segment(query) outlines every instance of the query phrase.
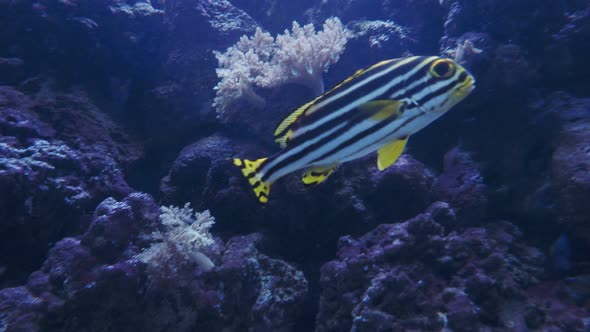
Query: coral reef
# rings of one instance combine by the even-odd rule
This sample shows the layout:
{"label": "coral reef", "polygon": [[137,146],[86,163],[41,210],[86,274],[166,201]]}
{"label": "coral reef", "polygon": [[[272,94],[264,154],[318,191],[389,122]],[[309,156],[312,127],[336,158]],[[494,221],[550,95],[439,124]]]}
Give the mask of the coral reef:
{"label": "coral reef", "polygon": [[[587,331],[590,327],[590,235],[588,198],[590,194],[590,92],[587,79],[590,75],[590,6],[587,1],[345,0],[210,0],[0,1],[0,331],[373,331],[377,330],[482,331]],[[456,58],[477,78],[477,88],[463,103],[411,139],[403,156],[391,167],[380,173],[373,155],[339,167],[324,184],[305,188],[298,174],[289,175],[273,186],[273,199],[262,209],[239,172],[228,161],[234,157],[261,158],[279,151],[271,135],[282,118],[315,97],[323,84],[328,89],[358,70],[388,58],[429,54]]]}
{"label": "coral reef", "polygon": [[[103,113],[82,91],[72,91],[68,93],[57,92],[49,87],[42,88],[32,98],[10,87],[0,87],[0,198],[0,264],[6,269],[1,279],[9,282],[20,281],[40,264],[47,250],[47,245],[79,230],[81,221],[102,200],[110,195],[122,197],[132,191],[124,178],[122,170],[140,157],[142,152],[136,141],[108,116]],[[11,254],[24,246],[28,248],[19,258]]]}
{"label": "coral reef", "polygon": [[54,245],[41,269],[31,274],[26,285],[0,290],[1,327],[7,331],[36,331],[57,330],[61,331],[102,330],[135,331],[139,329],[147,331],[162,331],[172,326],[179,331],[191,331],[197,329],[218,330],[223,328],[240,329],[247,326],[260,330],[290,330],[301,311],[300,306],[307,293],[307,282],[302,273],[283,261],[269,258],[255,248],[262,240],[262,236],[257,234],[234,237],[224,244],[218,240],[202,250],[215,260],[217,267],[207,273],[195,262],[178,251],[167,250],[166,255],[149,257],[162,259],[145,262],[145,252],[160,241],[156,233],[163,225],[158,224],[159,208],[148,194],[132,193],[121,201],[109,198],[98,206],[88,230],[79,238],[64,238]]}
{"label": "coral reef", "polygon": [[[401,221],[421,211],[432,202],[431,188],[435,178],[433,172],[409,155],[403,155],[398,162],[384,172],[378,172],[374,156],[369,157],[352,164],[341,167],[331,175],[330,181],[320,186],[308,188],[302,186],[300,176],[294,174],[275,184],[273,188],[283,199],[270,202],[263,210],[252,196],[250,187],[243,180],[240,174],[233,171],[227,159],[237,155],[264,154],[265,151],[250,143],[235,141],[221,135],[214,135],[189,145],[181,151],[174,162],[168,175],[162,179],[160,188],[165,203],[188,201],[198,209],[210,209],[218,221],[217,227],[235,230],[254,229],[258,226],[272,227],[278,230],[284,227],[291,227],[295,230],[305,230],[307,225],[319,228],[318,233],[330,232],[332,222],[336,223],[340,220],[362,220],[348,225],[352,229],[368,230],[368,225],[375,225],[384,221]],[[281,215],[281,224],[274,221],[277,215]],[[327,239],[319,235],[317,240],[322,242]],[[316,222],[317,215],[322,215],[321,222]],[[298,247],[306,247],[308,243],[301,243]],[[307,206],[307,209],[299,209],[301,205]],[[256,214],[254,221],[249,217]],[[388,204],[381,204],[384,199]]]}
{"label": "coral reef", "polygon": [[559,133],[557,146],[551,157],[551,173],[554,180],[553,189],[557,198],[557,206],[559,218],[559,222],[566,224],[572,235],[583,240],[590,246],[590,225],[587,218],[590,214],[590,207],[585,198],[590,196],[590,148],[588,144],[590,140],[590,98],[578,99],[571,96],[560,94],[550,96],[543,107],[559,114],[562,124]]}
{"label": "coral reef", "polygon": [[487,190],[484,179],[478,166],[469,154],[463,151],[458,148],[454,148],[445,154],[443,162],[443,173],[438,176],[432,186],[433,195],[435,199],[444,200],[451,204],[456,214],[458,223],[467,224],[471,222],[481,222],[485,220],[487,203],[488,199]]}
{"label": "coral reef", "polygon": [[[448,232],[442,224],[453,226],[455,212],[445,203],[434,203],[426,212],[400,224],[384,224],[358,239],[347,236],[339,240],[338,259],[324,264],[320,280],[322,288],[316,331],[338,331],[349,330],[364,331],[387,330],[433,330],[472,331],[484,329],[497,330],[522,330],[556,326],[573,326],[577,329],[584,326],[583,318],[589,313],[580,306],[577,315],[564,318],[542,304],[524,290],[536,287],[541,276],[544,257],[538,250],[522,243],[522,235],[513,224],[503,221],[491,223],[483,227]],[[582,301],[589,300],[587,294]]]}

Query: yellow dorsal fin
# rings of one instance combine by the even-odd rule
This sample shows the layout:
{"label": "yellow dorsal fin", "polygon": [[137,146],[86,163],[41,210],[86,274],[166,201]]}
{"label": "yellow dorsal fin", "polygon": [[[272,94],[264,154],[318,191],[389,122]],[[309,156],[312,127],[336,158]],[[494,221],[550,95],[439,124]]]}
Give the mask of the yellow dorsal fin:
{"label": "yellow dorsal fin", "polygon": [[378,168],[380,171],[384,170],[393,164],[399,157],[402,153],[404,149],[408,139],[407,137],[402,139],[396,140],[385,145],[378,150]]}
{"label": "yellow dorsal fin", "polygon": [[330,93],[339,88],[345,84],[356,78],[361,75],[365,73],[368,69],[359,69],[352,75],[348,77],[344,80],[338,84],[328,91],[325,94]]}
{"label": "yellow dorsal fin", "polygon": [[289,129],[286,133],[281,136],[276,138],[275,141],[275,142],[279,144],[281,148],[285,148],[287,146],[287,142],[288,142],[293,133],[293,129]]}
{"label": "yellow dorsal fin", "polygon": [[396,60],[394,59],[382,61],[366,69],[357,70],[356,72],[322,95],[305,104],[294,111],[285,118],[281,122],[277,127],[274,133],[275,141],[283,148],[286,146],[292,132],[289,131],[293,123],[301,116],[313,113],[315,110],[311,108],[314,104],[320,100],[326,95],[331,93],[352,80],[364,74],[369,71],[388,64]]}
{"label": "yellow dorsal fin", "polygon": [[274,133],[275,141],[283,148],[285,147],[288,140],[292,132],[289,128],[297,119],[317,101],[319,97],[305,104],[294,111],[285,118],[281,122],[277,127]]}
{"label": "yellow dorsal fin", "polygon": [[406,106],[405,102],[396,100],[376,100],[374,101],[368,102],[359,106],[359,109],[363,110],[367,112],[371,112],[371,118],[377,121],[388,119],[392,117],[396,117],[400,116],[403,112]]}
{"label": "yellow dorsal fin", "polygon": [[339,88],[345,84],[358,77],[369,71],[382,66],[390,63],[396,59],[391,59],[389,60],[385,60],[373,65],[370,67],[365,69],[361,69],[357,70],[354,74],[350,76],[328,91],[326,94],[330,93]]}
{"label": "yellow dorsal fin", "polygon": [[316,166],[312,167],[305,172],[302,178],[305,185],[309,185],[318,184],[322,182],[334,171],[338,164],[326,166]]}

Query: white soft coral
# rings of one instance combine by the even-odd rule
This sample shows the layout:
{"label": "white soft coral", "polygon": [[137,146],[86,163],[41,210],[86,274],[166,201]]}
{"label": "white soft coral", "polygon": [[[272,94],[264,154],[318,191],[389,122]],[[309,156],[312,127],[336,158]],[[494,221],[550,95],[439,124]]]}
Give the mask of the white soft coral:
{"label": "white soft coral", "polygon": [[195,252],[200,251],[214,243],[214,241],[209,231],[215,222],[215,220],[208,210],[200,213],[194,211],[187,202],[183,208],[172,206],[166,207],[162,205],[160,219],[165,228],[165,233],[169,239],[181,246],[188,252]]}
{"label": "white soft coral", "polygon": [[292,31],[285,30],[284,35],[278,35],[276,39],[277,48],[272,61],[274,70],[266,75],[260,85],[264,87],[270,87],[292,82],[308,86],[317,94],[321,94],[324,90],[322,75],[331,65],[338,61],[340,54],[344,51],[346,43],[350,35],[337,18],[330,18],[323,24],[323,30],[316,33],[314,26],[310,24],[301,27],[297,22],[293,22]]}
{"label": "white soft coral", "polygon": [[258,28],[252,37],[242,36],[238,42],[224,53],[214,52],[219,64],[217,71],[220,82],[216,85],[217,94],[213,105],[222,121],[227,115],[232,104],[239,100],[245,101],[257,108],[264,108],[264,99],[255,92],[255,87],[268,88],[274,88],[289,83],[295,83],[307,86],[317,94],[323,93],[323,85],[322,74],[327,71],[328,67],[337,61],[351,35],[338,18],[330,18],[324,23],[322,31],[316,32],[312,23],[301,27],[297,22],[293,22],[292,31],[287,30],[275,38]]}
{"label": "white soft coral", "polygon": [[189,203],[186,203],[184,207],[166,206],[161,207],[160,221],[163,226],[162,231],[153,233],[154,238],[163,240],[162,242],[156,243],[136,256],[139,260],[148,264],[154,271],[164,268],[175,270],[174,264],[170,264],[170,259],[178,252],[183,259],[195,261],[204,271],[213,268],[214,264],[203,252],[215,243],[209,229],[214,225],[215,220],[208,210],[201,212],[194,212]]}

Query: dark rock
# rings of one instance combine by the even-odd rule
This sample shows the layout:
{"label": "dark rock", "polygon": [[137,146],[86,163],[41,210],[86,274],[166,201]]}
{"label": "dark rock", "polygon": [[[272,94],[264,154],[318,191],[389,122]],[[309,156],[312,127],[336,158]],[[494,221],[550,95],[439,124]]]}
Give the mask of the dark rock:
{"label": "dark rock", "polygon": [[23,140],[32,137],[37,137],[46,139],[55,136],[56,133],[51,124],[45,122],[40,119],[39,115],[31,111],[32,102],[30,98],[16,89],[5,87],[0,88],[0,105],[1,109],[0,116],[0,134],[3,136],[11,136]]}
{"label": "dark rock", "polygon": [[109,198],[97,207],[94,220],[82,239],[66,238],[60,241],[51,249],[42,269],[32,273],[26,286],[0,290],[0,326],[9,331],[24,329],[28,331],[57,330],[61,331],[102,330],[134,331],[140,329],[147,331],[160,331],[171,328],[179,331],[235,329],[272,330],[291,331],[301,311],[301,305],[307,293],[307,282],[302,273],[283,261],[271,258],[258,251],[257,246],[262,240],[262,236],[257,234],[232,238],[226,244],[218,243],[207,250],[218,266],[208,272],[201,270],[197,263],[181,255],[176,250],[161,251],[157,219],[159,215],[159,208],[148,194],[132,193],[120,202]]}
{"label": "dark rock", "polygon": [[294,111],[306,103],[315,98],[311,89],[299,84],[290,84],[271,89],[266,89],[259,94],[266,100],[264,108],[256,108],[247,102],[239,100],[231,107],[239,111],[226,116],[223,121],[228,128],[227,132],[243,137],[248,137],[249,140],[257,141],[265,145],[278,147],[274,137],[274,133],[281,121]]}
{"label": "dark rock", "polygon": [[480,173],[479,168],[468,153],[462,151],[457,147],[445,154],[444,158],[443,173],[436,178],[432,187],[433,195],[436,200],[449,202],[453,208],[460,223],[465,224],[481,223],[486,213],[487,197],[487,188]]}
{"label": "dark rock", "polygon": [[[196,142],[184,148],[179,154],[172,166],[168,175],[161,180],[161,189],[165,203],[190,201],[195,209],[210,209],[218,220],[232,220],[232,223],[249,222],[249,215],[253,215],[260,209],[249,187],[241,180],[244,180],[240,172],[231,162],[231,157],[242,156],[264,156],[264,150],[254,145],[239,143],[219,135],[215,135]],[[232,206],[232,209],[227,209],[227,206]]]}
{"label": "dark rock", "polygon": [[[442,25],[444,18],[445,10],[439,3],[430,1],[407,1],[403,0],[395,1],[378,1],[366,2],[351,0],[334,0],[332,1],[325,1],[315,4],[306,14],[312,22],[320,23],[330,16],[337,16],[344,22],[348,22],[362,18],[367,21],[388,21],[393,22],[398,25],[411,32],[411,38],[415,39],[420,38],[420,43],[413,44],[410,48],[411,52],[417,54],[431,54],[437,49],[439,41],[443,34]],[[410,11],[413,15],[407,15]]]}
{"label": "dark rock", "polygon": [[[475,2],[460,0],[442,1],[448,11],[447,17],[444,24],[446,36],[458,36],[466,32],[475,31],[487,33],[495,40],[502,43],[512,43],[523,44],[529,47],[539,47],[545,39],[548,31],[556,30],[565,19],[561,13],[565,10],[564,3],[547,0],[539,1],[529,1],[514,3],[497,2],[491,0]],[[538,29],[541,25],[545,29]]]}
{"label": "dark rock", "polygon": [[[188,1],[173,1],[165,3],[164,21],[166,26],[160,33],[164,34],[160,52],[163,58],[161,63],[157,66],[158,80],[150,87],[146,87],[150,90],[144,101],[138,101],[156,116],[161,112],[153,108],[160,107],[165,107],[168,112],[181,113],[185,117],[191,117],[202,116],[211,111],[211,105],[214,94],[213,86],[216,79],[215,70],[217,63],[212,51],[217,50],[222,51],[233,44],[244,34],[252,34],[257,26],[256,22],[245,12],[237,8],[228,1],[209,1],[201,0],[196,3]],[[169,122],[166,117],[160,116],[158,124],[165,124]],[[173,124],[174,130],[178,130],[178,121]],[[200,108],[202,112],[195,112],[195,105]],[[195,35],[194,31],[201,32]],[[155,130],[159,128],[148,128]]]}
{"label": "dark rock", "polygon": [[[307,281],[302,272],[295,269],[284,261],[270,258],[259,253],[255,246],[260,240],[260,235],[254,235],[232,238],[226,245],[226,251],[222,259],[222,263],[216,273],[217,284],[224,284],[225,291],[223,309],[229,309],[227,314],[235,315],[234,308],[244,308],[238,311],[238,317],[232,318],[233,322],[224,326],[249,326],[254,330],[260,330],[287,331],[292,329],[298,316],[302,311],[301,305],[307,294]],[[251,307],[239,305],[244,302],[252,303]]]}
{"label": "dark rock", "polygon": [[[334,245],[338,237],[344,234],[359,234],[384,221],[400,221],[424,209],[432,202],[431,188],[434,177],[428,168],[408,155],[404,155],[386,171],[378,172],[374,156],[341,166],[328,180],[316,186],[306,187],[302,184],[300,175],[296,173],[286,176],[273,184],[268,205],[262,206],[257,201],[248,182],[231,162],[233,157],[260,158],[271,154],[256,145],[235,141],[218,134],[191,144],[181,151],[167,176],[162,179],[161,190],[164,202],[189,202],[198,209],[210,209],[217,220],[216,228],[221,231],[238,232],[253,232],[263,227],[277,236],[277,249],[295,260],[317,251],[317,245],[327,248]],[[308,241],[299,241],[304,236]],[[316,254],[312,254],[317,259],[321,258]]]}
{"label": "dark rock", "polygon": [[526,324],[528,328],[536,329],[541,327],[544,325],[545,321],[545,313],[537,307],[532,306],[527,308],[527,310],[525,314],[525,318]]}
{"label": "dark rock", "polygon": [[586,4],[575,5],[565,17],[565,21],[559,31],[555,32],[551,37],[551,42],[544,50],[543,55],[544,55],[540,69],[541,73],[546,77],[546,84],[553,88],[560,89],[568,87],[574,91],[578,91],[582,94],[588,94],[587,87],[577,86],[577,82],[590,75],[590,65],[585,61],[590,55],[590,48],[584,41],[590,33],[590,5]]}
{"label": "dark rock", "polygon": [[[471,64],[474,68],[470,68],[473,72],[477,81],[477,89],[474,96],[479,95],[479,101],[483,102],[494,99],[524,99],[527,90],[535,78],[536,73],[535,66],[527,56],[526,51],[519,44],[501,44],[494,48],[487,50],[488,54],[481,54],[478,61]],[[491,89],[495,90],[491,94]]]}
{"label": "dark rock", "polygon": [[[47,75],[56,78],[60,83],[90,86],[93,91],[111,102],[110,106],[120,112],[130,125],[149,137],[155,154],[162,155],[169,148],[160,146],[184,139],[199,130],[199,120],[210,120],[210,105],[213,98],[216,62],[212,50],[221,50],[233,44],[241,35],[255,31],[256,23],[250,16],[227,1],[135,1],[113,0],[89,3],[82,1],[41,1],[34,4],[12,1],[0,3],[0,57],[22,58],[25,77]],[[140,114],[144,121],[136,121]],[[195,113],[195,107],[202,110]]]}
{"label": "dark rock", "polygon": [[449,325],[453,330],[462,331],[470,331],[472,327],[468,327],[473,324],[473,322],[478,320],[478,315],[480,310],[478,306],[474,303],[471,300],[466,294],[453,294],[452,300],[445,304],[446,318],[449,323]]}
{"label": "dark rock", "polygon": [[[131,191],[121,171],[141,156],[141,148],[123,129],[104,113],[81,91],[57,94],[49,84],[31,97],[11,88],[3,87],[0,91],[0,147],[2,157],[0,161],[0,244],[3,261],[8,270],[2,279],[10,284],[36,269],[43,259],[50,243],[58,240],[64,236],[78,232],[96,204],[108,196],[122,197]],[[30,249],[19,258],[13,257],[9,253],[25,245]]]}
{"label": "dark rock", "polygon": [[527,309],[526,318],[527,325],[531,324],[531,328],[540,324],[547,330],[584,331],[588,329],[588,323],[579,317],[587,317],[590,313],[590,296],[589,279],[588,275],[579,275],[581,276],[572,277],[557,281],[546,281],[532,287],[527,290],[527,294],[531,301],[535,307]]}
{"label": "dark rock", "polygon": [[21,59],[17,58],[0,58],[0,85],[14,85],[20,82],[25,78],[25,74],[23,68],[24,63]]}
{"label": "dark rock", "polygon": [[470,331],[493,326],[512,327],[510,320],[498,313],[498,309],[516,300],[519,306],[527,303],[525,288],[537,283],[542,271],[543,257],[539,251],[519,243],[522,236],[514,226],[506,222],[493,223],[481,228],[469,228],[462,232],[445,233],[443,227],[434,220],[433,215],[440,215],[444,206],[438,203],[425,212],[401,224],[382,225],[357,240],[350,237],[343,237],[339,242],[338,259],[322,266],[320,308],[316,321],[318,331],[332,330],[369,329],[386,324],[398,330],[430,330],[448,327],[458,331]]}
{"label": "dark rock", "polygon": [[289,28],[292,21],[297,21],[301,24],[308,23],[301,20],[305,10],[315,4],[315,0],[303,0],[296,2],[280,0],[232,0],[231,3],[237,7],[247,11],[264,29],[269,31],[274,34],[281,33],[287,28]]}
{"label": "dark rock", "polygon": [[[0,7],[5,15],[15,15],[20,20],[4,20],[2,35],[4,42],[0,44],[0,50],[23,59],[28,72],[49,68],[62,77],[81,79],[86,75],[103,78],[105,74],[122,75],[116,71],[121,70],[125,73],[136,73],[140,66],[158,59],[154,29],[162,19],[163,11],[153,7],[149,1],[140,1],[131,3],[121,0],[113,0],[97,3],[78,1],[59,2],[41,0],[32,5],[21,2],[3,2]],[[150,55],[147,57],[136,57],[141,53]],[[18,35],[24,37],[15,39],[10,36]]]}
{"label": "dark rock", "polygon": [[577,98],[563,92],[557,92],[545,96],[537,95],[515,120],[527,128],[525,133],[519,133],[516,127],[505,143],[497,143],[503,146],[504,153],[493,156],[496,152],[490,146],[477,155],[491,160],[482,163],[497,165],[492,171],[488,165],[488,177],[495,179],[489,184],[491,194],[488,203],[492,204],[488,210],[498,215],[507,215],[519,218],[521,223],[547,242],[547,247],[563,232],[571,233],[571,239],[575,242],[589,244],[587,223],[583,221],[588,214],[588,206],[583,199],[590,194],[588,190],[588,155],[585,151],[590,139],[585,132],[588,125],[587,98]]}
{"label": "dark rock", "polygon": [[587,219],[590,214],[590,207],[586,198],[590,196],[590,112],[588,108],[590,99],[572,99],[565,96],[556,95],[547,106],[562,117],[563,123],[558,139],[558,145],[552,156],[551,172],[554,178],[554,190],[557,196],[560,222],[565,223],[575,238],[582,239],[590,246],[590,226]]}
{"label": "dark rock", "polygon": [[[306,331],[315,328],[309,318],[317,313],[316,330],[584,331],[589,329],[588,250],[590,243],[588,105],[590,66],[590,9],[588,1],[396,0],[362,1],[357,0],[293,1],[212,0],[0,1],[0,165],[0,331],[194,331],[251,330]],[[211,105],[216,79],[214,50],[222,51],[258,25],[276,35],[295,21],[320,25],[329,16],[338,16],[354,34],[340,60],[325,76],[326,87],[333,86],[354,72],[386,58],[440,53],[457,59],[477,77],[477,89],[464,103],[411,140],[410,153],[384,172],[377,172],[373,155],[342,166],[319,187],[303,187],[299,174],[291,174],[274,184],[268,205],[260,207],[241,173],[230,164],[231,157],[262,158],[277,152],[271,132],[283,117],[314,96],[297,85],[264,92],[268,107],[260,111],[237,107],[235,122],[221,125]],[[209,271],[164,237],[157,204],[149,195],[133,193],[133,187],[156,192],[159,186],[163,203],[181,205],[188,201],[198,210],[211,209],[218,220],[214,230],[225,237],[199,253],[215,264]],[[536,246],[545,250],[561,236],[569,239],[566,269],[550,276]],[[458,50],[469,46],[478,49],[459,59]],[[299,265],[311,282],[320,278],[321,296],[314,283],[307,284]],[[328,263],[338,239],[338,258]],[[267,251],[298,266],[267,256]],[[144,150],[130,131],[143,139]]]}
{"label": "dark rock", "polygon": [[132,207],[127,204],[122,204],[111,198],[106,198],[96,209],[94,218],[87,231],[81,239],[81,244],[89,249],[98,257],[107,261],[112,261],[119,257],[127,247],[129,242],[138,242],[133,238],[145,225],[141,225],[142,219],[154,220],[157,216],[157,209],[152,205],[152,212],[147,216],[140,215],[136,218]]}
{"label": "dark rock", "polygon": [[236,7],[230,1],[224,0],[219,1],[199,1],[199,4],[195,8],[200,11],[200,15],[207,19],[208,22],[214,30],[220,33],[228,33],[253,32],[253,28],[256,26],[256,22],[245,12]]}
{"label": "dark rock", "polygon": [[[473,96],[480,102],[496,100],[497,105],[504,98],[524,100],[527,91],[535,82],[554,87],[572,86],[571,82],[572,76],[579,77],[588,71],[588,66],[579,62],[581,56],[588,54],[587,48],[571,45],[574,40],[580,41],[579,37],[587,34],[584,28],[587,4],[569,2],[541,1],[526,1],[517,3],[503,3],[492,1],[481,1],[476,3],[460,0],[442,1],[448,13],[444,24],[444,35],[441,41],[441,50],[446,53],[457,48],[467,39],[483,52],[466,62],[466,66],[476,76],[478,88]],[[571,16],[564,13],[575,10],[580,10]],[[572,47],[576,47],[576,51],[572,52]],[[570,33],[573,29],[578,33]]]}
{"label": "dark rock", "polygon": [[32,332],[41,331],[40,323],[46,310],[46,307],[42,300],[34,296],[24,287],[16,287],[12,288],[7,288],[0,290],[0,327],[5,331],[30,331]]}
{"label": "dark rock", "polygon": [[362,186],[357,194],[363,199],[368,207],[376,212],[372,213],[379,222],[401,221],[424,210],[433,202],[432,191],[434,176],[431,170],[425,165],[408,154],[403,154],[394,164],[384,171],[379,171],[376,166],[375,155],[367,157],[359,171],[366,172],[368,167],[371,186]]}

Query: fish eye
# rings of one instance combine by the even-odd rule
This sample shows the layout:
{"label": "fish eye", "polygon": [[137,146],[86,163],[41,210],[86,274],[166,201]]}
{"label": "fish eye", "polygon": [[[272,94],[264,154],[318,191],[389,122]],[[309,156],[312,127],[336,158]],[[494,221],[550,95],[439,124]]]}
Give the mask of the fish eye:
{"label": "fish eye", "polygon": [[446,59],[440,59],[436,61],[431,65],[430,69],[430,73],[436,78],[448,78],[455,74],[456,69],[454,64],[450,61]]}

